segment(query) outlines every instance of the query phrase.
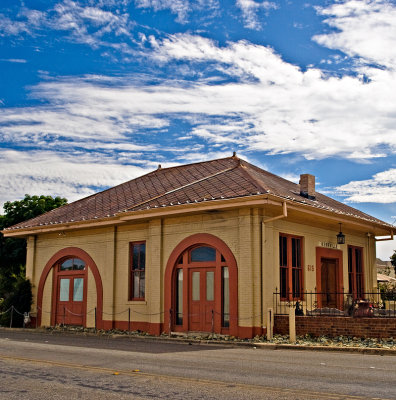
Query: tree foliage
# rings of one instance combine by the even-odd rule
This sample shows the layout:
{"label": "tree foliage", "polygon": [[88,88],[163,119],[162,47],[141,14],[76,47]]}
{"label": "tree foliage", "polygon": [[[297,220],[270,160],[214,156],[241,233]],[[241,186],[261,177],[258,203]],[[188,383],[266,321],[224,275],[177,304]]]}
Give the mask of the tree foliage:
{"label": "tree foliage", "polygon": [[395,275],[396,273],[396,250],[394,250],[394,254],[390,257],[391,263],[395,270]]}
{"label": "tree foliage", "polygon": [[57,208],[63,205],[67,204],[67,199],[59,197],[45,196],[44,195],[38,196],[31,196],[26,194],[24,200],[9,202],[11,201],[6,202],[3,207],[5,212],[3,218],[4,228],[8,227],[35,217],[53,209]]}
{"label": "tree foliage", "polygon": [[[23,314],[30,311],[31,306],[32,302],[32,286],[29,280],[22,276],[18,276],[15,280],[14,286],[12,291],[8,295],[2,302],[1,307],[4,311],[9,310],[12,306],[14,309],[12,319],[12,327],[21,327],[23,324]],[[0,315],[0,325],[6,326],[10,325],[11,316],[11,312]]]}
{"label": "tree foliage", "polygon": [[[25,277],[26,249],[26,240],[18,238],[6,238],[0,232],[0,311],[6,309],[12,305],[18,309],[17,305],[21,308],[21,312],[29,311],[31,302],[31,284]],[[26,194],[23,200],[4,203],[4,215],[0,215],[0,230],[38,216],[57,207],[67,204],[66,198],[46,196],[31,196]]]}
{"label": "tree foliage", "polygon": [[[27,220],[35,217],[67,203],[66,198],[46,196],[31,196],[26,194],[24,199],[19,201],[7,202],[4,205],[5,214],[0,216],[0,228],[1,230]],[[5,273],[12,274],[18,274],[21,267],[25,266],[26,256],[26,243],[25,239],[13,238],[5,238],[1,233],[0,240],[0,274],[4,275]]]}

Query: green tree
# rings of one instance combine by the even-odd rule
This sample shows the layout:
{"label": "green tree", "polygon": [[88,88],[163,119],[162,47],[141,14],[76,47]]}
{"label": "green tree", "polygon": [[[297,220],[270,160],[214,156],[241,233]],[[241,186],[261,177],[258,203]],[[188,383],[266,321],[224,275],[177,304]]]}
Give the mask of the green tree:
{"label": "green tree", "polygon": [[396,250],[394,250],[394,254],[390,257],[391,263],[395,270],[395,275],[396,273]]}
{"label": "green tree", "polygon": [[[23,325],[23,313],[29,312],[31,307],[32,301],[32,286],[30,280],[29,280],[22,276],[18,276],[16,279],[11,292],[9,292],[7,297],[2,301],[1,309],[4,311],[9,310],[13,306],[16,311],[12,311],[12,327],[19,327]],[[0,315],[0,325],[6,326],[10,325],[11,316],[11,312]]]}
{"label": "green tree", "polygon": [[[17,309],[17,303],[23,312],[30,309],[31,299],[31,285],[29,281],[25,279],[26,247],[26,240],[18,238],[6,238],[0,232],[0,311],[8,309],[8,306],[14,305]],[[23,200],[4,203],[4,215],[0,215],[0,230],[30,219],[63,205],[67,204],[66,198],[47,196],[31,196],[26,194]],[[26,306],[29,302],[29,307]]]}

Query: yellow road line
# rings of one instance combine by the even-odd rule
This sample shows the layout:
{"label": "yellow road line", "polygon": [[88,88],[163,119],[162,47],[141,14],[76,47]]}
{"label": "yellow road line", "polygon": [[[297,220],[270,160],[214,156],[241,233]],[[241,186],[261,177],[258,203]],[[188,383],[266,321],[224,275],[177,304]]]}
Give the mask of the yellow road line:
{"label": "yellow road line", "polygon": [[334,393],[319,392],[313,391],[308,391],[301,389],[290,389],[284,388],[250,384],[228,382],[206,379],[184,377],[152,373],[142,372],[139,370],[117,370],[109,368],[64,362],[22,357],[9,356],[0,354],[0,359],[13,361],[39,363],[54,366],[85,370],[88,371],[117,375],[149,377],[153,377],[157,379],[163,379],[167,381],[171,380],[189,382],[194,382],[202,384],[218,385],[228,387],[231,385],[234,387],[246,389],[257,389],[270,391],[302,395],[317,399],[351,400],[390,400],[392,399],[380,398],[373,398],[357,396],[345,395]]}

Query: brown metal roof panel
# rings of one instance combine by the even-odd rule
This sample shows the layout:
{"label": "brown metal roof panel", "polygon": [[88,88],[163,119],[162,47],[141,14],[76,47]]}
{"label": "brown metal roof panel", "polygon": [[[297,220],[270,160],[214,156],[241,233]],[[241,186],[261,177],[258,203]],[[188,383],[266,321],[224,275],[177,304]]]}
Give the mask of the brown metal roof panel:
{"label": "brown metal roof panel", "polygon": [[201,202],[205,198],[232,198],[267,192],[298,202],[302,202],[315,207],[327,209],[334,212],[339,212],[387,225],[382,221],[317,192],[315,202],[300,196],[299,185],[289,181],[235,157],[228,158],[156,170],[150,173],[57,209],[28,221],[16,225],[12,228],[37,226],[41,224],[53,224],[75,220],[102,218],[125,210],[144,209],[148,207],[161,207],[165,205]]}

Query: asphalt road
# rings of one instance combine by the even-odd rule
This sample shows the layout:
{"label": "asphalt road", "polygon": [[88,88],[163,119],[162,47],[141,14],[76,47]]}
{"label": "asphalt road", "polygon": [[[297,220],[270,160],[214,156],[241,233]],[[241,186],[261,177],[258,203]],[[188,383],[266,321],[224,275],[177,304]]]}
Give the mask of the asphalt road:
{"label": "asphalt road", "polygon": [[396,357],[332,352],[257,349],[253,348],[181,343],[146,340],[125,337],[117,338],[19,331],[0,329],[0,399],[12,400],[17,399],[96,399],[258,399],[396,399]]}

